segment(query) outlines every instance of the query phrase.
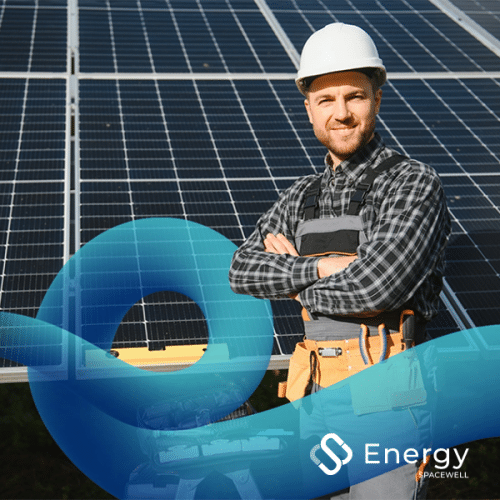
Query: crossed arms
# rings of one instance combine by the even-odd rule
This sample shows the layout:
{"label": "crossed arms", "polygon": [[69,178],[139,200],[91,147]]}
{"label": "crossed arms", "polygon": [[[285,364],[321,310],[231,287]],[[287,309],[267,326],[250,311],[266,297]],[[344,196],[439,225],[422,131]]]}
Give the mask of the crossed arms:
{"label": "crossed arms", "polygon": [[435,314],[444,266],[444,251],[450,232],[450,222],[441,183],[431,169],[419,167],[410,169],[389,184],[389,188],[374,200],[374,214],[372,220],[368,220],[368,241],[358,247],[358,257],[299,257],[293,244],[295,227],[301,217],[300,198],[310,180],[301,179],[280,195],[279,199],[259,221],[256,229],[234,255],[229,275],[231,287],[235,292],[248,294],[261,298],[275,299],[295,297],[310,311],[326,314],[353,314],[396,309],[413,298],[421,304],[421,313],[429,319]]}
{"label": "crossed arms", "polygon": [[[324,278],[332,275],[344,269],[355,260],[357,259],[357,256],[341,256],[337,257],[326,257],[322,258],[317,261],[317,268],[318,278]],[[299,255],[294,247],[285,236],[279,233],[275,236],[270,232],[264,240],[265,252],[282,255],[286,254],[299,257]]]}

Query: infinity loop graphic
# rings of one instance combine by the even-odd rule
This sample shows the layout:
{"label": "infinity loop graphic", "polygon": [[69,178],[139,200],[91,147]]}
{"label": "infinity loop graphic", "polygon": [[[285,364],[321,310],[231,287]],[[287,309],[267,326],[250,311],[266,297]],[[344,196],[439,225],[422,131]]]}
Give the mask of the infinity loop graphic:
{"label": "infinity loop graphic", "polygon": [[[499,435],[500,383],[500,325],[484,327],[440,337],[368,368],[346,380],[292,404],[235,420],[221,420],[250,397],[268,367],[273,341],[272,313],[269,302],[233,294],[226,278],[235,245],[218,233],[199,224],[177,219],[143,219],[112,228],[82,247],[60,272],[46,294],[36,319],[0,312],[0,356],[28,365],[31,391],[41,417],[63,452],[90,478],[117,498],[191,498],[206,486],[203,479],[216,472],[232,480],[241,498],[305,499],[337,491],[405,464],[385,457],[383,449],[397,450],[390,456],[419,456],[474,440]],[[198,303],[207,321],[209,341],[206,353],[196,364],[177,372],[152,374],[108,355],[116,331],[126,312],[141,298],[163,289],[182,293]],[[325,474],[313,460],[328,461],[328,450],[343,466],[334,474]],[[349,455],[341,461],[325,443],[332,438]],[[98,354],[99,363],[88,363],[88,353]],[[219,345],[227,347],[228,357],[221,357]],[[374,450],[366,460],[367,443]]]}

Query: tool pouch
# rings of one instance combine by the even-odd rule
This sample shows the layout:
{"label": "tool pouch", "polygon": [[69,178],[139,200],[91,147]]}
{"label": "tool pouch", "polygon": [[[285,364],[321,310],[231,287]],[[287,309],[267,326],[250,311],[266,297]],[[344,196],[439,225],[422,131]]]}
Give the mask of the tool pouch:
{"label": "tool pouch", "polygon": [[281,383],[279,389],[278,388],[280,398],[285,396],[291,401],[297,400],[306,396],[307,390],[311,383],[311,351],[307,350],[303,341],[296,344],[294,352],[290,361],[287,380],[285,383]]}
{"label": "tool pouch", "polygon": [[405,352],[392,360],[391,365],[379,364],[372,366],[371,371],[369,388],[356,378],[350,380],[350,387],[354,412],[358,415],[384,411],[409,408],[424,405],[427,400],[427,393],[424,386],[420,363],[418,357],[412,352]]}
{"label": "tool pouch", "polygon": [[[365,367],[359,355],[352,356],[352,352],[357,348],[358,340],[354,339],[346,341],[316,341],[305,339],[304,342],[297,343],[294,352],[290,361],[287,382],[278,384],[278,397],[287,397],[291,402],[310,394],[314,382],[321,387],[326,387],[334,384],[361,370]],[[326,351],[344,353],[343,355],[333,356],[326,355]]]}
{"label": "tool pouch", "polygon": [[405,344],[405,351],[392,360],[390,364],[380,364],[374,365],[371,371],[370,384],[369,388],[356,379],[350,381],[350,387],[354,412],[359,415],[376,412],[409,408],[424,405],[427,400],[427,393],[424,386],[421,365],[415,350],[410,349],[414,344],[415,335],[414,314],[411,310],[406,310],[401,313],[400,324],[400,330],[401,342]]}

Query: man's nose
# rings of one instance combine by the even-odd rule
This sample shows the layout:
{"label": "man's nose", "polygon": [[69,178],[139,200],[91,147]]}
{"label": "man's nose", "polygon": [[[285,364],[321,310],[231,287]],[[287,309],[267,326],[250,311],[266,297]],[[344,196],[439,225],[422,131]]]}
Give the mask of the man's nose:
{"label": "man's nose", "polygon": [[346,101],[343,99],[336,99],[335,103],[334,112],[334,118],[338,121],[344,121],[348,118],[350,114]]}

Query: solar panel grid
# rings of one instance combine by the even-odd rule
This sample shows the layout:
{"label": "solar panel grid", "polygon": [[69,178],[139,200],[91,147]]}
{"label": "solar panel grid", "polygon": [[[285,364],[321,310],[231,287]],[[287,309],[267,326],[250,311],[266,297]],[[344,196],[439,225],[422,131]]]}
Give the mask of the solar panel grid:
{"label": "solar panel grid", "polygon": [[53,72],[65,71],[66,59],[66,36],[67,14],[65,8],[55,9],[38,9],[35,32],[33,55],[30,71],[55,71]]}
{"label": "solar panel grid", "polygon": [[0,61],[0,71],[65,71],[66,61],[66,23],[67,16],[65,8],[44,8],[37,5],[33,6],[20,5],[3,2],[0,8],[0,45],[3,49]]}
{"label": "solar panel grid", "polygon": [[[40,182],[14,185],[2,198],[2,206],[5,202],[9,206],[3,206],[1,223],[3,234],[2,243],[1,310],[14,313],[34,317],[47,289],[63,264],[63,238],[62,223],[63,187],[62,183],[49,183]],[[12,361],[0,361],[1,366],[16,366]],[[2,184],[2,192],[6,187]]]}
{"label": "solar panel grid", "polygon": [[[64,174],[65,81],[25,80],[1,80],[0,91],[0,102],[3,124],[10,130],[1,136],[0,145],[2,156],[1,202],[2,261],[0,306],[2,310],[34,317],[46,291],[63,263],[63,248],[64,186],[62,181]],[[0,361],[1,366],[16,366],[12,361]],[[40,363],[45,359],[41,348]]]}
{"label": "solar panel grid", "polygon": [[[490,233],[495,234],[498,230],[499,217],[498,204],[491,200],[481,187],[479,174],[489,172],[491,167],[498,164],[498,158],[478,134],[476,116],[481,113],[481,107],[488,118],[480,120],[483,129],[496,128],[497,121],[487,109],[487,105],[474,94],[476,107],[467,114],[460,105],[460,116],[454,109],[460,102],[460,93],[466,95],[469,103],[472,91],[468,86],[480,86],[480,82],[433,81],[415,86],[415,82],[399,82],[395,85],[434,137],[442,150],[454,163],[446,162],[445,169],[440,168],[440,163],[432,160],[433,153],[427,159],[423,153],[418,156],[436,167],[443,177],[450,208],[455,220],[454,229],[450,245],[452,250],[457,243],[463,253],[469,247],[475,247],[487,262],[480,244],[474,240],[474,233]],[[465,294],[469,296],[469,283],[463,278],[467,265],[459,258],[448,266],[447,271],[449,282],[459,299]],[[492,309],[489,314],[478,310],[479,302],[469,301],[462,303],[473,320],[479,325],[490,324],[496,315]],[[493,277],[487,285],[484,281],[485,295],[495,292],[499,287],[498,276]],[[483,266],[472,266],[490,275],[493,270],[488,262]],[[397,134],[394,126],[390,124],[393,131]]]}
{"label": "solar panel grid", "polygon": [[[253,118],[264,115],[253,111],[251,105],[246,111],[247,116],[251,118],[254,130],[250,131],[242,109],[238,110],[237,99],[234,95],[231,117],[221,122],[219,113],[212,113],[212,96],[220,95],[223,86],[227,97],[230,84],[226,82],[201,82],[198,86],[203,105],[204,113],[208,120],[208,129],[192,131],[189,126],[186,129],[186,116],[177,113],[180,109],[168,105],[173,101],[166,98],[164,107],[167,131],[153,133],[148,147],[139,147],[144,144],[142,137],[150,134],[133,126],[141,127],[149,117],[145,112],[155,108],[145,104],[144,96],[146,92],[140,91],[141,87],[151,85],[143,82],[121,82],[122,88],[130,84],[133,89],[132,94],[141,95],[138,106],[142,111],[142,119],[137,123],[127,123],[129,116],[137,117],[139,112],[135,107],[122,106],[125,128],[132,138],[130,142],[126,132],[127,145],[126,152],[132,151],[129,142],[137,143],[137,164],[149,165],[148,154],[165,144],[165,136],[169,135],[175,163],[178,167],[180,162],[183,168],[177,170],[181,179],[188,167],[201,162],[200,169],[204,175],[214,178],[220,177],[220,164],[223,164],[225,174],[229,177],[265,178],[269,176],[268,170],[274,167],[266,167],[264,159],[268,156],[272,157],[270,146],[276,146],[274,150],[287,152],[291,145],[286,144],[282,147],[268,139],[264,141],[267,130],[259,131],[258,124]],[[93,155],[91,165],[100,164],[100,158],[95,156],[101,152],[107,155],[111,148],[106,138],[106,130],[99,134],[101,142],[86,141],[88,125],[90,131],[94,129],[96,123],[107,123],[114,120],[113,116],[107,115],[103,117],[94,115],[88,120],[84,96],[86,92],[82,92],[81,101],[81,120],[82,126],[81,139],[82,160],[81,164],[82,178],[86,180],[93,177],[101,178],[101,173],[99,169],[87,172],[87,152]],[[236,134],[241,135],[245,131],[247,139],[243,142],[228,139],[227,133],[235,133],[233,129],[236,115],[240,118],[239,122],[246,131],[238,130]],[[204,122],[202,109],[197,103],[191,110],[193,120],[199,124]],[[132,170],[132,177],[142,179],[154,177],[150,168],[136,172]],[[218,151],[218,160],[207,166],[206,153],[209,147]],[[114,131],[108,131],[115,141],[112,149],[121,150],[119,134]],[[162,92],[169,93],[165,88],[171,88],[176,84],[161,82]],[[217,119],[217,130],[212,132],[211,119]],[[172,174],[163,164],[163,175],[167,176]],[[263,147],[259,146],[258,136],[262,136]],[[97,105],[94,109],[106,110],[106,107]],[[191,88],[191,100],[193,99],[194,90]],[[247,98],[243,95],[240,102],[244,102]],[[184,123],[182,127],[177,119],[181,119]],[[201,180],[199,176],[194,178],[197,182]],[[200,133],[204,139],[198,139]],[[214,107],[218,104],[214,99]],[[191,135],[193,139],[185,139]],[[284,126],[288,125],[283,119]],[[285,170],[286,175],[291,173]],[[261,152],[256,155],[256,150]],[[109,103],[111,99],[105,99]]]}
{"label": "solar panel grid", "polygon": [[[9,298],[12,294],[19,298],[21,293],[31,293],[29,279],[23,276],[32,274],[34,278],[40,273],[44,275],[45,259],[55,259],[61,265],[61,249],[62,237],[63,201],[64,142],[65,85],[63,81],[43,81],[39,80],[27,81],[15,80],[1,87],[3,97],[2,101],[9,108],[16,112],[16,123],[12,123],[12,130],[16,130],[17,138],[9,137],[8,143],[2,142],[2,151],[9,154],[9,161],[3,163],[9,173],[5,187],[8,197],[4,197],[4,203],[8,206],[7,223],[7,246],[4,258],[4,276],[17,279],[21,275],[24,286],[5,287],[5,282],[2,288],[2,308],[12,310],[16,302]],[[37,306],[32,303],[29,307],[31,316],[35,313]],[[39,245],[39,263],[35,254]],[[26,310],[19,306],[23,301],[19,300],[18,309]],[[38,164],[35,171],[34,165],[35,160]],[[40,267],[39,273],[32,271]],[[54,273],[53,265],[49,272]]]}
{"label": "solar panel grid", "polygon": [[[80,65],[82,72],[113,72],[151,72],[153,65],[156,72],[213,72],[230,71],[235,72],[294,71],[294,67],[268,25],[252,3],[251,9],[235,10],[230,2],[207,3],[208,9],[200,2],[187,2],[177,3],[168,1],[156,4],[138,2],[113,4],[107,3],[107,10],[90,9],[87,3],[80,2],[80,13],[82,32],[80,48],[81,60]],[[94,35],[96,31],[105,56],[96,57]],[[116,56],[116,68],[110,61]]]}
{"label": "solar panel grid", "polygon": [[6,9],[4,4],[1,13],[2,29],[0,33],[0,43],[3,47],[13,39],[17,40],[15,46],[11,46],[11,54],[6,54],[2,57],[1,68],[5,71],[24,71],[28,68],[32,34],[33,16],[34,14],[32,10],[24,9]]}
{"label": "solar panel grid", "polygon": [[454,0],[454,4],[498,40],[500,40],[500,6],[496,0],[476,0],[472,1],[464,0]]}
{"label": "solar panel grid", "polygon": [[[221,161],[228,160],[223,170],[229,178],[229,185],[231,196],[235,201],[236,211],[226,211],[232,207],[226,190],[226,203],[223,208],[214,198],[212,207],[210,203],[210,196],[199,205],[190,203],[195,200],[204,192],[214,192],[213,182],[206,191],[202,188],[206,183],[201,179],[194,178],[180,186],[180,190],[177,195],[177,187],[175,183],[171,183],[170,192],[176,193],[175,200],[167,205],[159,203],[153,210],[148,209],[148,216],[159,216],[175,213],[181,215],[180,206],[174,207],[183,197],[185,212],[189,219],[214,227],[234,241],[241,242],[241,233],[237,219],[248,213],[248,198],[256,198],[255,191],[248,192],[248,184],[244,181],[240,181],[240,190],[232,180],[233,176],[241,177],[241,171],[231,170],[231,162],[242,164],[246,176],[258,173],[258,183],[256,187],[262,186],[262,175],[267,172],[256,170],[252,158],[245,158],[231,157],[237,151],[243,148],[234,148],[231,140],[226,137],[224,129],[218,119],[219,129],[216,134],[215,145]],[[261,138],[257,142],[264,144],[262,148],[263,155],[269,162],[273,156],[266,147],[275,143],[267,135],[268,122],[261,122],[266,124],[263,130],[259,129],[259,117],[268,117],[261,110],[270,111],[275,120],[277,116],[277,109],[273,109],[272,104],[273,99],[268,98],[262,101],[261,96],[270,83],[264,82],[255,82],[251,84],[244,82],[235,82],[234,87],[238,91],[239,99],[245,109],[244,113],[238,106],[236,97],[232,100],[227,98],[231,89],[231,84],[227,82],[199,82],[197,86],[202,105],[198,104],[191,109],[192,116],[197,123],[203,121],[202,110],[208,119],[208,131],[211,127],[211,117],[220,118],[219,114],[213,112],[212,106],[218,106],[218,100],[215,96],[225,95],[229,102],[226,111],[230,109],[232,118],[229,122],[233,125],[236,112],[249,117],[253,130],[254,135],[246,135],[247,139],[243,143],[252,141],[251,137]],[[303,165],[300,172],[290,172],[290,167],[282,166],[285,162],[281,163],[279,168],[283,168],[283,172],[287,177],[279,181],[276,167],[269,167],[272,175],[267,203],[262,203],[260,191],[258,197],[258,208],[251,211],[247,216],[249,223],[242,226],[246,236],[252,230],[257,218],[272,202],[279,190],[290,184],[292,178],[298,175],[311,172],[311,165],[303,151]],[[278,304],[275,308],[277,331],[280,338],[279,343],[284,342],[281,338],[290,328],[287,318],[292,314],[288,306],[284,304]],[[284,96],[294,93],[293,85],[289,82],[271,82],[277,89],[277,94],[279,101],[289,112],[285,98],[281,98],[280,91]],[[145,85],[145,82],[119,82],[124,90],[130,83],[129,89],[134,88],[129,95],[140,95],[141,99],[148,93],[140,91],[138,86]],[[295,126],[311,134],[304,114],[297,109],[295,120]],[[168,107],[167,98],[165,108],[166,126],[170,129],[170,118],[178,116],[178,104]],[[129,201],[127,193],[122,193],[123,205],[127,214],[124,219],[130,220],[131,216],[128,212]],[[286,339],[292,345],[300,334],[300,322],[294,325],[299,328]],[[164,186],[160,186],[156,194],[159,198],[168,199],[167,191]],[[173,156],[177,163],[178,151],[183,151],[178,144],[172,144]],[[415,137],[411,136],[395,145],[404,146],[406,141],[410,144],[415,143]],[[192,198],[186,201],[186,195],[189,191],[188,186],[196,186]],[[276,122],[287,129],[290,135],[289,121],[284,119]],[[181,145],[187,147],[185,154],[192,154],[189,141],[183,140]],[[100,206],[93,201],[88,204],[94,207],[97,213],[102,213]],[[173,82],[160,82],[163,93]],[[91,208],[89,219],[91,225],[97,215]],[[275,352],[289,352],[286,347],[277,346]],[[415,118],[415,123],[425,132],[425,125]],[[150,110],[153,106],[146,106],[141,100],[142,104],[136,108]],[[191,97],[186,99],[189,103],[194,100],[194,89],[190,89]],[[86,198],[82,197],[83,204],[82,215],[87,216],[85,208]],[[392,132],[399,136],[398,126],[391,126]],[[408,107],[401,98],[398,98],[400,107]],[[220,186],[222,194],[227,187],[222,180]],[[323,151],[318,151],[318,161],[322,161]],[[255,141],[248,145],[250,150],[255,150]],[[133,186],[132,191],[134,200],[138,187]],[[184,138],[187,132],[180,130],[179,137]],[[83,112],[85,108],[82,101],[82,122],[85,116]],[[156,139],[163,143],[163,139],[160,134]],[[197,160],[190,157],[184,157],[183,160]],[[250,168],[245,168],[245,163],[250,161]],[[109,219],[108,223],[114,224],[116,219]],[[398,106],[394,104],[390,109],[397,110]],[[134,108],[133,115],[137,116],[138,110]],[[292,156],[296,159],[298,155],[295,150]],[[204,213],[200,214],[200,206],[203,206]],[[117,206],[117,200],[113,199],[113,206]],[[128,95],[128,91],[123,90],[122,95]],[[322,150],[314,144],[313,149]],[[408,128],[408,120],[403,123]],[[145,199],[149,199],[151,195],[148,193]],[[125,121],[129,114],[124,113]],[[205,135],[207,142],[210,135]],[[133,200],[134,213],[136,205]],[[102,151],[108,151],[106,146]],[[154,95],[150,94],[153,102]],[[286,145],[287,150],[292,146]],[[209,214],[206,207],[210,207]],[[244,203],[239,205],[241,199]],[[128,106],[123,106],[124,111]],[[147,154],[147,149],[142,151]],[[275,99],[275,107],[278,101]],[[273,123],[272,129],[276,128]],[[243,124],[244,120],[239,121]]]}
{"label": "solar panel grid", "polygon": [[[198,115],[195,119],[197,123],[204,122],[203,114],[209,121],[205,123],[207,130],[211,131],[211,119],[213,118],[217,120],[218,129],[216,133],[212,134],[218,153],[220,163],[227,162],[224,166],[224,170],[227,174],[231,172],[230,167],[231,163],[243,164],[245,168],[245,176],[249,175],[254,176],[262,172],[255,171],[254,159],[252,154],[250,157],[248,153],[255,150],[255,144],[240,154],[241,157],[235,155],[242,152],[241,141],[237,143],[228,140],[225,132],[231,130],[235,122],[234,116],[238,111],[239,120],[236,120],[242,125],[246,125],[248,136],[248,141],[251,142],[251,138],[254,137],[248,129],[248,123],[244,113],[238,106],[238,100],[235,96],[224,109],[231,112],[231,120],[224,119],[221,124],[220,114],[215,112],[219,105],[221,99],[217,98],[221,95],[228,95],[232,88],[230,82],[199,82],[197,86],[197,90],[203,106],[196,105],[191,109],[197,111]],[[230,200],[226,185],[219,183],[219,188],[226,191],[221,191],[224,195],[226,203],[223,207],[220,203],[220,196],[215,200],[216,204],[211,207],[206,203],[201,204],[195,201],[204,198],[203,193],[214,193],[214,182],[207,184],[203,180],[197,179],[190,183],[183,183],[182,187],[176,200],[179,205],[176,209],[172,210],[172,205],[166,206],[165,203],[157,207],[161,210],[153,214],[149,213],[148,215],[171,215],[176,212],[180,212],[180,207],[181,197],[183,200],[183,208],[189,219],[208,225],[216,229],[234,241],[242,241],[242,235],[237,218],[236,214],[241,213],[245,213],[245,207],[236,207],[236,213],[231,203],[239,203]],[[164,101],[164,107],[167,129],[173,128],[177,131],[175,127],[177,117],[182,117],[182,122],[185,122],[185,116],[180,112],[183,111],[177,104],[170,99]],[[193,141],[186,141],[185,137],[191,131],[182,130],[178,131],[181,145],[188,148],[184,152],[192,156]],[[143,98],[148,92],[139,92],[137,86],[146,85],[142,82],[130,83],[132,82],[121,82],[120,86],[130,88],[134,87],[134,91],[130,94],[139,95]],[[183,160],[189,159],[192,163],[194,158],[189,158],[183,157],[183,151],[175,141],[172,141],[175,159],[175,163],[178,164],[178,157],[181,156]],[[250,88],[245,84],[237,82],[237,85],[242,85],[244,89],[242,93],[243,97],[240,102],[244,100],[251,102],[252,93]],[[121,342],[127,342],[127,335],[122,331],[130,331],[130,325],[126,325],[117,336],[120,340],[117,345]],[[194,95],[196,90],[188,85],[187,86],[192,94],[185,100],[189,102],[197,101]],[[251,228],[259,214],[257,209],[251,222],[247,227],[246,235],[250,234]],[[165,88],[172,88],[172,82],[160,82],[162,93],[165,93]],[[273,191],[269,198],[269,202],[265,208],[269,206],[274,198],[277,194],[276,186],[273,186]],[[256,117],[262,114],[252,110],[252,105],[246,112],[251,118],[252,124],[254,117],[252,113],[257,113]],[[82,98],[82,116],[81,114],[82,124],[86,122],[85,106]],[[232,197],[237,198],[238,188],[232,185],[230,191]],[[133,315],[140,317],[142,313],[142,305],[138,305]],[[168,191],[166,192],[162,185],[161,190],[161,198],[168,199]],[[240,184],[245,188],[239,192],[247,194],[248,184],[242,181]],[[124,111],[123,116],[126,122],[129,115],[126,111],[127,107],[123,106]],[[82,216],[85,218],[87,214],[85,204],[81,210]],[[181,342],[175,336],[169,338],[169,342]],[[282,315],[283,319],[291,313],[285,305],[285,314]],[[133,186],[132,191],[134,200],[138,188]],[[92,217],[88,220],[95,224],[94,220],[95,214],[91,208]],[[189,197],[190,189],[192,185],[194,190],[194,197]],[[124,207],[128,203],[127,196],[123,195],[123,202]],[[82,201],[84,205],[87,199],[86,195],[82,194]],[[145,106],[143,101],[141,108],[149,110],[151,107]],[[200,131],[196,130],[196,138],[194,142],[198,142],[197,138]],[[237,170],[236,175],[241,177],[241,170]],[[127,91],[123,90],[120,95],[127,95]],[[112,205],[117,206],[117,201],[115,198]],[[82,141],[82,152],[86,142]],[[82,138],[85,137],[85,129],[82,132]],[[173,117],[174,127],[170,126]],[[83,189],[84,193],[87,188],[85,183]],[[282,352],[282,349],[277,348],[276,352]],[[160,141],[164,142],[164,138],[158,137]],[[262,181],[259,179],[259,186],[262,186]],[[203,190],[206,184],[209,190]],[[97,205],[97,212],[100,212],[99,205]],[[203,213],[200,213],[201,206],[203,206]],[[85,223],[82,223],[83,230],[85,230]],[[114,220],[109,220],[105,222],[117,222]],[[146,308],[149,307],[148,301],[146,301]],[[86,94],[82,91],[81,98]],[[82,161],[82,171],[84,171],[84,166]],[[205,135],[207,140],[210,136],[210,135]],[[250,161],[250,168],[246,164]],[[252,98],[256,100],[255,93]],[[256,199],[255,192],[252,197]],[[268,85],[264,83],[260,84],[264,86]],[[95,202],[92,202],[92,206],[95,206]],[[244,97],[245,91],[248,95]],[[102,148],[106,151],[109,148]],[[183,172],[184,168],[178,171]],[[185,88],[183,92],[188,92]],[[134,110],[134,115],[138,111]],[[127,317],[124,322],[127,323]],[[158,324],[162,324],[161,320]],[[167,305],[164,306],[168,309]]]}
{"label": "solar panel grid", "polygon": [[67,0],[2,0],[2,5],[19,8],[20,7],[24,7],[33,8],[31,7],[42,8],[62,7],[66,8]]}
{"label": "solar panel grid", "polygon": [[[295,11],[284,11],[277,7],[276,16],[299,52],[310,33],[322,27],[328,22],[343,22],[358,25],[367,31],[374,39],[385,65],[393,72],[416,71],[471,71],[479,69],[494,71],[498,68],[498,58],[479,42],[441,12],[423,12],[414,5],[404,1],[395,6],[377,1],[370,3],[371,8],[364,9],[359,3],[348,1],[348,5],[344,8],[340,5],[333,8],[318,0],[310,2],[303,9],[299,8]],[[426,3],[427,9],[432,8],[432,4]],[[377,12],[372,10],[377,6]]]}
{"label": "solar panel grid", "polygon": [[[322,170],[324,151],[315,141],[294,84],[288,80],[258,80],[251,76],[273,72],[293,73],[296,68],[275,36],[282,28],[298,52],[309,34],[330,20],[350,21],[365,28],[374,38],[390,71],[460,71],[497,70],[498,58],[430,3],[397,1],[325,3],[319,0],[268,3],[280,25],[273,31],[259,9],[261,2],[239,1],[153,0],[106,2],[87,0],[79,2],[80,71],[88,72],[134,72],[141,76],[153,73],[207,73],[248,72],[248,80],[192,80],[170,81],[92,80],[79,75],[77,164],[78,244],[86,242],[107,229],[136,218],[164,216],[185,217],[216,229],[238,244],[251,232],[258,217],[297,176]],[[385,89],[380,129],[389,145],[434,165],[443,177],[454,218],[449,283],[458,296],[468,295],[467,280],[461,280],[460,269],[478,269],[496,299],[499,263],[494,232],[498,230],[498,145],[498,80],[393,80]],[[190,335],[195,343],[207,338],[204,323],[189,300],[164,293],[141,302],[128,313],[116,338],[123,345],[144,345],[145,339],[156,341],[168,331],[170,343],[183,343]],[[65,9],[45,8],[66,5],[63,1],[16,3],[25,7],[20,17],[22,46],[19,68],[46,68],[54,61],[53,71],[64,71],[66,47],[48,58],[54,44],[65,45]],[[42,178],[62,189],[64,149],[64,110],[51,115],[42,126],[26,118],[23,159],[19,158],[16,179],[29,181]],[[276,327],[274,354],[290,354],[302,334],[297,304],[291,301],[274,303]],[[39,227],[35,218],[29,225],[29,235],[46,232],[49,249],[60,245],[62,215],[55,209],[60,197],[45,211],[50,228]],[[489,321],[496,313],[488,299],[479,289],[463,302],[476,321]],[[429,327],[434,335],[456,330],[454,320],[444,307],[440,318]],[[36,269],[29,277],[19,271],[14,287],[36,282],[35,291],[48,285],[42,272]],[[15,148],[16,135],[6,134],[0,153],[10,162]],[[0,32],[11,47],[14,34],[5,31],[1,20],[14,9],[4,1],[0,18]],[[57,35],[45,31],[48,13],[56,13]],[[16,117],[22,97],[4,103]],[[30,216],[25,207],[19,206],[19,219]],[[1,173],[9,181],[15,171],[7,169]],[[61,254],[53,262],[56,273],[61,265]],[[49,150],[36,147],[37,141],[49,145]]]}

